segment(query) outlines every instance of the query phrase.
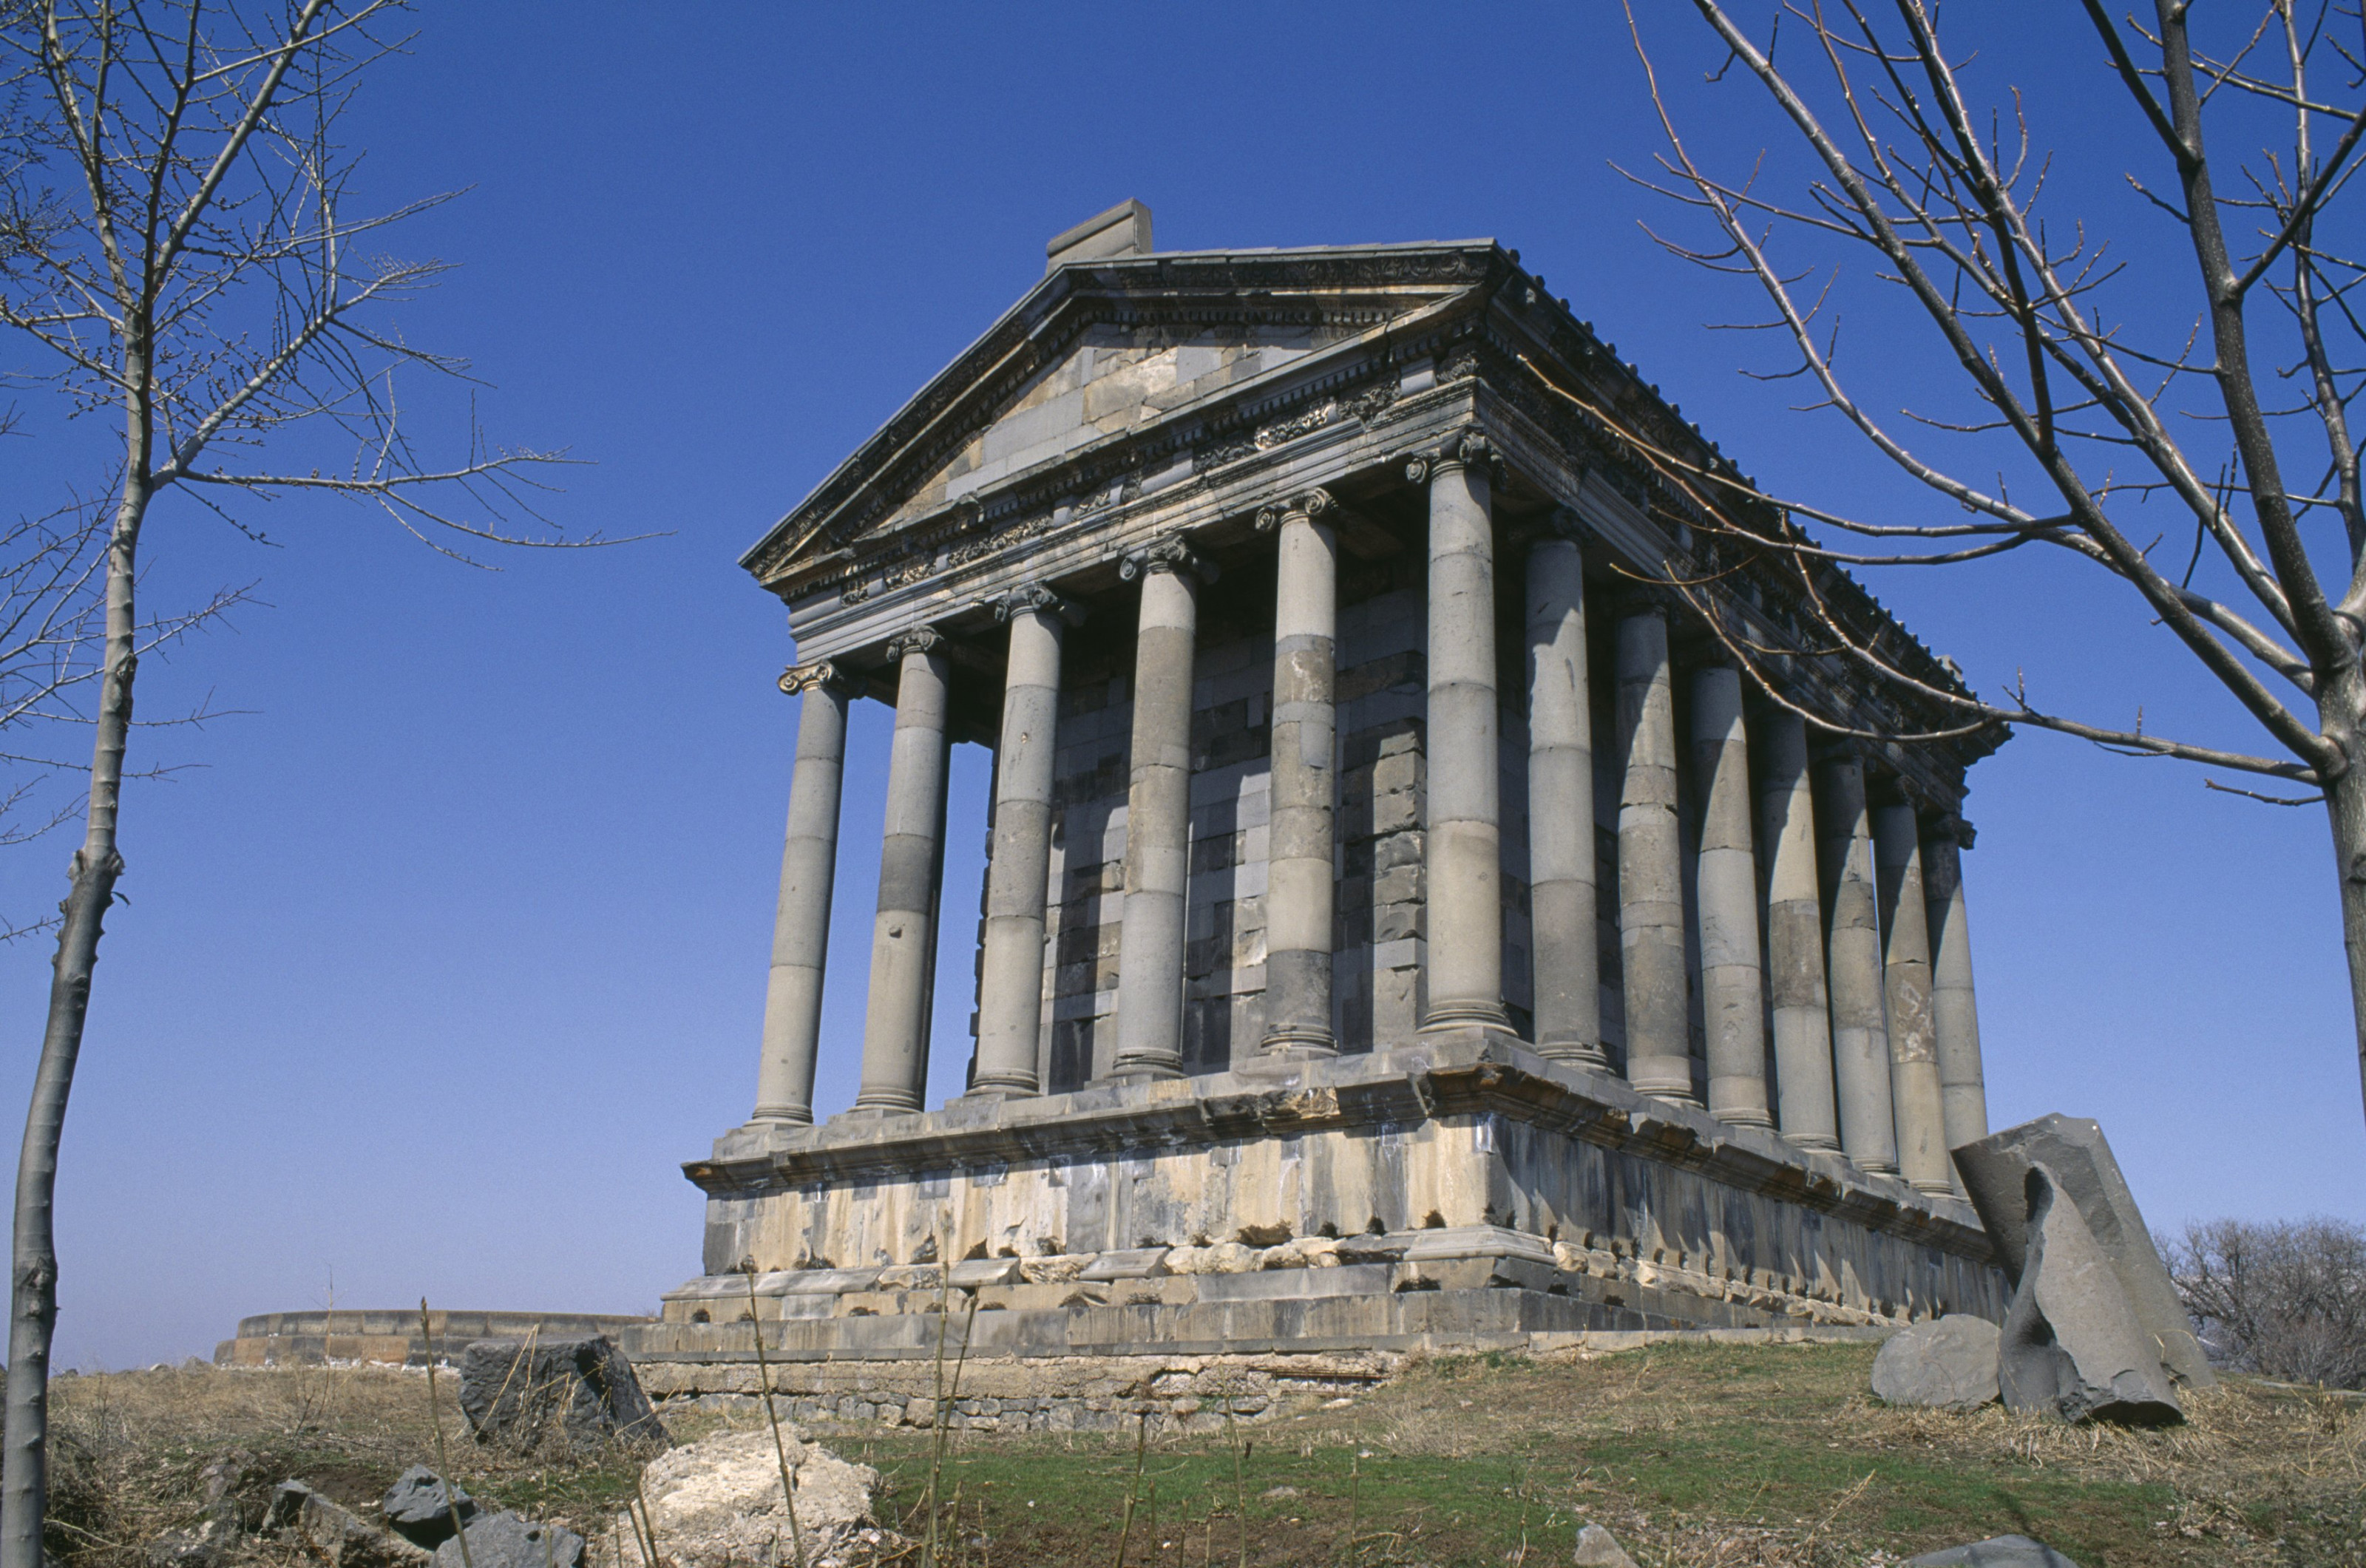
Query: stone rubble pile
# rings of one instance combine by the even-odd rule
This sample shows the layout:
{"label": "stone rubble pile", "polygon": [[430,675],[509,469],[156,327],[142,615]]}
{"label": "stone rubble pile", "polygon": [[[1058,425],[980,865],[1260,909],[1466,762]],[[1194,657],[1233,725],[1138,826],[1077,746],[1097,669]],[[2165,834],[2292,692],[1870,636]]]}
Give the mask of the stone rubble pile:
{"label": "stone rubble pile", "polygon": [[1956,1148],[1955,1161],[2015,1291],[2000,1329],[1964,1314],[1905,1328],[1885,1344],[1873,1372],[1874,1393],[1888,1404],[1969,1409],[2000,1398],[2007,1408],[2069,1421],[2101,1420],[2131,1425],[2166,1425],[2183,1421],[2179,1389],[2209,1387],[2215,1380],[2128,1189],[2096,1122],[2051,1114]]}

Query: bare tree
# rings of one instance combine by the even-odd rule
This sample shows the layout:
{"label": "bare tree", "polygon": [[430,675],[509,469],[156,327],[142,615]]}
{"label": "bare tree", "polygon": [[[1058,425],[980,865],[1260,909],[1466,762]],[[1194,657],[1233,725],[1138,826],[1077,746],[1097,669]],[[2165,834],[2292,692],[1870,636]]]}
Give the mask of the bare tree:
{"label": "bare tree", "polygon": [[[116,836],[141,636],[135,603],[141,540],[155,501],[176,491],[235,522],[239,501],[319,491],[368,504],[438,550],[462,556],[476,543],[557,544],[527,505],[530,470],[551,454],[489,449],[471,427],[465,454],[443,465],[421,461],[398,420],[390,376],[399,367],[459,375],[463,363],[411,347],[391,329],[385,310],[436,280],[442,263],[390,260],[377,249],[386,229],[444,197],[358,218],[344,209],[355,160],[334,138],[339,117],[368,66],[407,40],[384,33],[399,0],[0,0],[0,90],[15,110],[0,192],[0,322],[43,350],[59,408],[70,414],[120,417],[121,434],[98,574],[103,627],[89,716],[95,728],[82,844],[72,858],[48,1015],[16,1189],[0,1568],[40,1568],[46,1492],[46,1394],[57,1282],[51,1209],[62,1124],[83,1034],[103,919],[124,869]],[[342,471],[260,465],[267,438],[300,423],[351,438],[354,455]],[[505,520],[524,511],[530,532]]]}
{"label": "bare tree", "polygon": [[2182,1236],[2159,1238],[2173,1280],[2210,1357],[2219,1364],[2279,1379],[2341,1389],[2366,1389],[2366,1227],[2328,1217],[2267,1224],[2225,1219],[2187,1224]]}
{"label": "bare tree", "polygon": [[[1935,6],[1920,0],[1784,0],[1762,34],[1720,0],[1693,0],[1724,58],[1709,82],[1760,88],[1793,139],[1736,176],[1711,170],[1683,135],[1629,6],[1628,21],[1666,139],[1656,174],[1634,176],[1706,220],[1714,239],[1661,238],[1677,255],[1739,278],[1771,309],[1741,323],[1783,345],[1773,377],[1792,378],[1944,505],[1947,520],[1875,523],[1796,499],[1767,507],[1729,463],[1636,446],[1666,485],[1730,510],[1706,513],[1740,550],[1781,558],[1814,609],[1812,648],[1778,650],[1727,640],[1763,686],[1786,659],[1827,659],[1912,695],[1952,725],[2031,725],[2124,750],[2299,784],[2315,793],[2235,791],[2278,804],[2327,807],[2364,1089],[2366,1083],[2366,527],[2350,410],[2366,367],[2356,247],[2322,242],[2327,217],[2350,192],[2366,118],[2366,38],[2358,0],[2262,0],[2220,10],[2208,39],[2197,39],[2188,0],[2154,0],[2149,19],[2113,18],[2101,0],[2060,14],[2060,51],[2090,51],[2099,89],[2124,101],[2128,137],[2101,146],[2179,244],[2169,254],[2188,305],[2158,320],[2121,321],[2131,244],[2113,252],[2101,223],[2045,199],[2054,156],[2034,143],[2021,97],[1942,43]],[[2116,581],[2257,722],[2258,748],[2211,744],[2050,711],[2020,684],[1990,697],[1922,682],[1829,611],[1835,567],[1855,564],[1945,568],[2035,546]],[[1864,278],[1928,324],[1932,338],[1910,377],[1928,402],[1909,433],[1875,413],[1838,368],[1837,317]],[[2165,561],[2130,513],[2153,501],[2180,519]],[[1803,523],[1866,540],[1850,550],[1818,544]],[[2224,159],[2214,139],[2249,136],[2250,163]],[[1844,258],[1869,251],[1871,269],[1845,273]]]}

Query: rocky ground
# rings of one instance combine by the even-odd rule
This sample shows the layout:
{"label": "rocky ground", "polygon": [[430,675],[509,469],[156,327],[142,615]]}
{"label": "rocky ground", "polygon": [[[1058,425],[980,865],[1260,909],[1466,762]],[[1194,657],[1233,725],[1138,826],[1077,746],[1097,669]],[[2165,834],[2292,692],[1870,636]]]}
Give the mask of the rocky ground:
{"label": "rocky ground", "polygon": [[[1685,1344],[1548,1363],[1478,1358],[1432,1361],[1354,1399],[1309,1399],[1226,1434],[1010,1437],[822,1427],[787,1438],[809,1551],[853,1567],[922,1561],[935,1517],[935,1560],[950,1568],[1063,1564],[1567,1564],[1584,1524],[1606,1526],[1642,1568],[1872,1568],[1944,1545],[2015,1531],[2046,1540],[2086,1568],[2366,1567],[2366,1404],[2236,1381],[2190,1400],[2191,1422],[2161,1432],[2058,1427],[1987,1408],[1967,1414],[1887,1409],[1867,1394],[1871,1346],[1714,1347]],[[525,1461],[476,1449],[448,1399],[430,1422],[425,1379],[414,1372],[319,1370],[157,1371],[63,1380],[57,1386],[59,1481],[51,1547],[63,1568],[157,1568],[156,1541],[202,1529],[225,1496],[260,1523],[275,1488],[291,1477],[364,1514],[410,1464],[434,1461],[440,1425],[452,1474],[489,1509],[509,1509],[589,1538],[594,1568],[760,1568],[785,1533],[772,1438],[752,1405],[665,1413],[682,1449],[649,1461],[622,1450]],[[299,1532],[239,1531],[221,1567],[321,1562]],[[868,1522],[855,1514],[876,1472]]]}

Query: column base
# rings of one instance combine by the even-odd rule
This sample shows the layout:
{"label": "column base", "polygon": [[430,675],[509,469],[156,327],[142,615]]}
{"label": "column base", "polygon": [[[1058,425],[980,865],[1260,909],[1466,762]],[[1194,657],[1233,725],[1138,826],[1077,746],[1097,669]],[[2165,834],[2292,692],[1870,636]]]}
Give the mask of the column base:
{"label": "column base", "polygon": [[918,1102],[866,1102],[859,1099],[854,1105],[828,1119],[828,1124],[838,1124],[845,1122],[873,1120],[891,1116],[917,1114],[922,1112]]}
{"label": "column base", "polygon": [[1867,1174],[1896,1178],[1899,1175],[1898,1168],[1893,1163],[1882,1162],[1862,1162],[1851,1160],[1858,1169]]}
{"label": "column base", "polygon": [[1508,1015],[1500,1001],[1448,1001],[1434,1004],[1424,1017],[1417,1032],[1431,1033],[1476,1029],[1484,1032],[1514,1036]]}
{"label": "column base", "polygon": [[750,1115],[749,1125],[763,1124],[812,1125],[814,1120],[810,1107],[784,1106],[758,1106]]}
{"label": "column base", "polygon": [[1335,1036],[1326,1030],[1284,1028],[1269,1032],[1260,1043],[1259,1055],[1267,1058],[1315,1059],[1331,1057],[1339,1055]]}
{"label": "column base", "polygon": [[1606,1072],[1611,1069],[1607,1054],[1598,1043],[1541,1042],[1536,1045],[1537,1054],[1547,1059],[1594,1071]]}
{"label": "column base", "polygon": [[1841,1153],[1841,1146],[1836,1139],[1821,1136],[1793,1136],[1787,1134],[1778,1134],[1791,1146],[1808,1152],[1837,1155]]}
{"label": "column base", "polygon": [[1941,1181],[1936,1182],[1923,1181],[1915,1181],[1910,1184],[1917,1190],[1930,1195],[1951,1196],[1957,1196],[1955,1187],[1952,1182]]}
{"label": "column base", "polygon": [[1183,1078],[1187,1076],[1179,1061],[1173,1062],[1135,1060],[1117,1063],[1104,1078],[1095,1081],[1105,1083],[1136,1083]]}
{"label": "column base", "polygon": [[1772,1116],[1762,1112],[1743,1112],[1740,1113],[1714,1112],[1719,1121],[1730,1125],[1754,1127],[1770,1131],[1774,1128]]}
{"label": "column base", "polygon": [[1031,1077],[1026,1079],[983,1080],[974,1085],[959,1098],[964,1100],[1007,1100],[1038,1097],[1042,1092],[1040,1084]]}

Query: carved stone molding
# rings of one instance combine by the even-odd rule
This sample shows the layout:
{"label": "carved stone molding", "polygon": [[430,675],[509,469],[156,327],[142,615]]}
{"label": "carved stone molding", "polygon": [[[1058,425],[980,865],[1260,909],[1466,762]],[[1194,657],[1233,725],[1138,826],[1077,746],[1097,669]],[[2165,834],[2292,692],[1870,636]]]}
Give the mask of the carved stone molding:
{"label": "carved stone molding", "polygon": [[891,662],[898,662],[911,653],[930,654],[937,652],[943,648],[948,639],[933,626],[921,626],[898,634],[888,641],[885,649],[886,656]]}
{"label": "carved stone molding", "polygon": [[1123,558],[1120,565],[1120,576],[1129,582],[1149,573],[1162,571],[1190,574],[1205,583],[1214,581],[1219,574],[1215,565],[1191,549],[1181,535],[1171,535]]}
{"label": "carved stone molding", "polygon": [[778,681],[779,689],[785,694],[798,696],[814,690],[831,689],[842,694],[851,691],[851,683],[834,663],[827,660],[809,663],[788,666]]}
{"label": "carved stone molding", "polygon": [[1328,491],[1320,487],[1313,487],[1260,510],[1256,518],[1256,526],[1261,532],[1272,532],[1290,515],[1301,515],[1317,520],[1336,509],[1336,502]]}
{"label": "carved stone molding", "polygon": [[1950,840],[1963,850],[1972,849],[1976,836],[1975,826],[1958,813],[1936,807],[1922,811],[1920,821],[1921,836],[1927,840]]}
{"label": "carved stone molding", "polygon": [[991,602],[997,623],[1007,623],[1016,615],[1033,613],[1044,613],[1055,615],[1071,626],[1081,625],[1086,617],[1085,607],[1038,583],[1029,583],[1014,589]]}

